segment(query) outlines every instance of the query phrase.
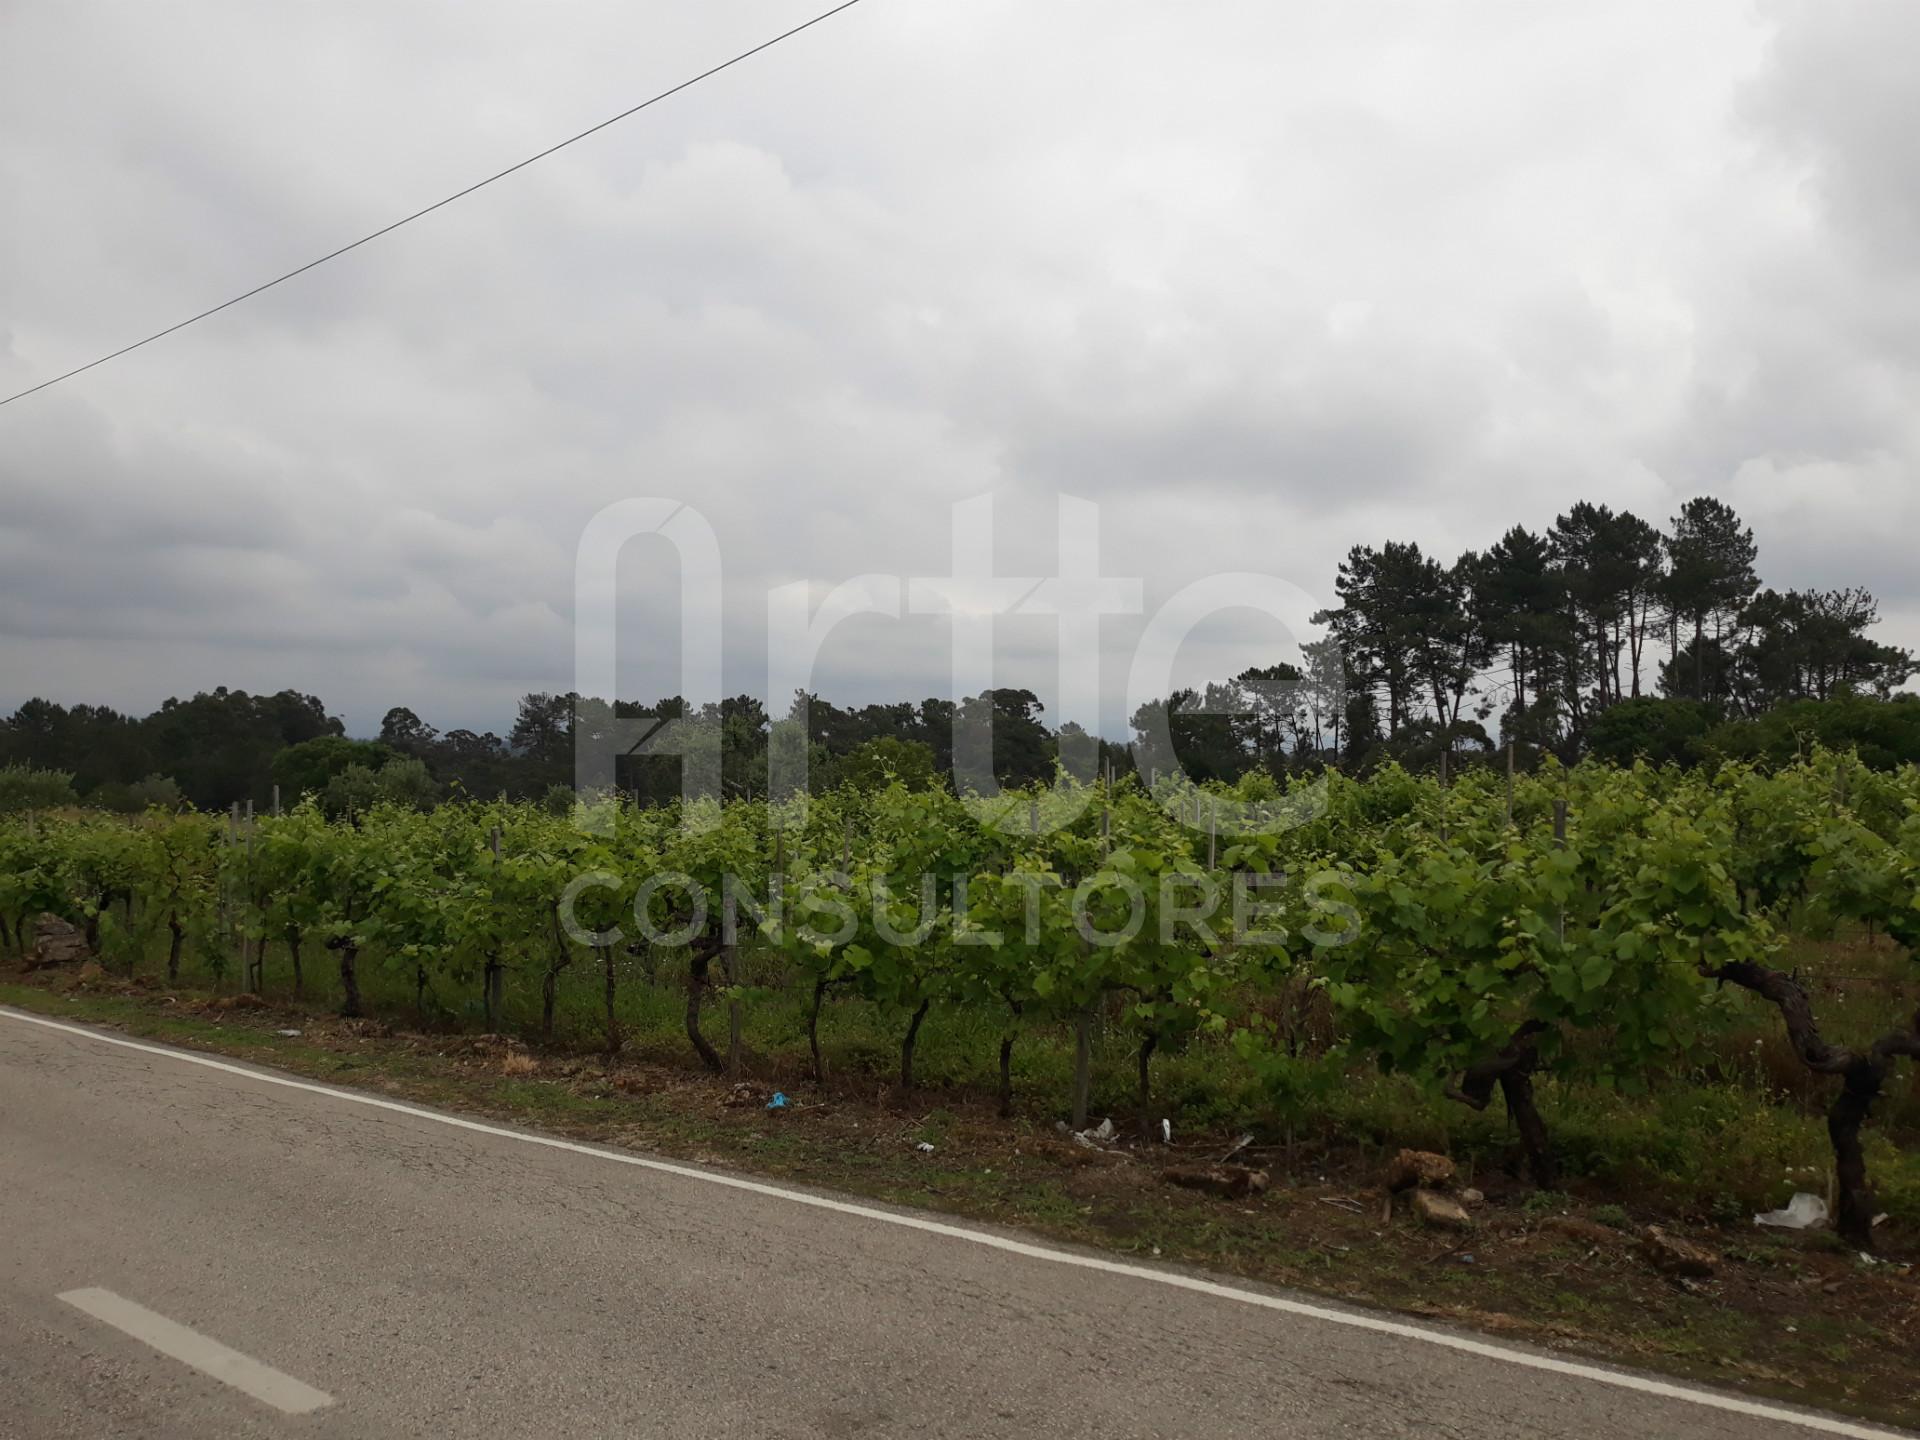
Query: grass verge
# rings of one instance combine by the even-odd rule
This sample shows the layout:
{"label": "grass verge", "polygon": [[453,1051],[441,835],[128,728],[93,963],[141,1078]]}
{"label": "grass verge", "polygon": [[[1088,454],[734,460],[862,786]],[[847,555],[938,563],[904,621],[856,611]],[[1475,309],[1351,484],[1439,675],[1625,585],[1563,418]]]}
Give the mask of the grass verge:
{"label": "grass verge", "polygon": [[[1920,1338],[1920,1272],[1896,1251],[1870,1267],[1822,1234],[1793,1235],[1632,1208],[1602,1197],[1529,1193],[1496,1173],[1476,1177],[1487,1198],[1468,1237],[1426,1230],[1402,1209],[1384,1218],[1376,1154],[1359,1145],[1295,1150],[1256,1146],[1247,1157],[1273,1171],[1274,1188],[1244,1200],[1220,1200],[1163,1184],[1163,1166],[1218,1158],[1223,1137],[1196,1133],[1175,1144],[1088,1150],[1036,1118],[1001,1121],[977,1096],[941,1092],[908,1106],[791,1086],[786,1109],[766,1110],[767,1083],[728,1084],[655,1059],[542,1052],[500,1037],[411,1032],[377,1021],[343,1021],[314,1006],[176,994],[94,970],[0,981],[0,1003],[272,1066],[313,1079],[535,1127],[544,1131],[1026,1229],[1055,1239],[1178,1262],[1440,1320],[1585,1356],[1613,1359],[1731,1388],[1904,1424],[1920,1424],[1920,1384],[1910,1362]],[[1657,1275],[1639,1255],[1635,1237],[1645,1223],[1668,1223],[1721,1252],[1711,1279],[1681,1283]]]}

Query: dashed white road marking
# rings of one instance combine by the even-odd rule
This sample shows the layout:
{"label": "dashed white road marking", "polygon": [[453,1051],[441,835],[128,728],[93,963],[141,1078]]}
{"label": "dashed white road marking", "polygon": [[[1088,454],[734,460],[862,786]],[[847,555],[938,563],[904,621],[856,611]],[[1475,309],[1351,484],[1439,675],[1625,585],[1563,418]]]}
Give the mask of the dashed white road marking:
{"label": "dashed white road marking", "polygon": [[1561,1359],[1366,1313],[1342,1310],[1104,1257],[1079,1254],[959,1225],[799,1191],[710,1170],[514,1129],[303,1080],[170,1047],[135,1040],[1,1006],[0,1016],[121,1048],[159,1056],[291,1090],[302,1091],[473,1132],[572,1153],[952,1239],[1040,1261],[1126,1277],[1301,1318],[1377,1334],[1664,1399],[1855,1440],[1909,1440],[1893,1430],[1686,1385],[1595,1364]]}
{"label": "dashed white road marking", "polygon": [[97,1320],[128,1335],[168,1357],[200,1371],[284,1413],[294,1415],[306,1414],[334,1403],[331,1396],[170,1319],[103,1288],[91,1287],[62,1292],[57,1298]]}

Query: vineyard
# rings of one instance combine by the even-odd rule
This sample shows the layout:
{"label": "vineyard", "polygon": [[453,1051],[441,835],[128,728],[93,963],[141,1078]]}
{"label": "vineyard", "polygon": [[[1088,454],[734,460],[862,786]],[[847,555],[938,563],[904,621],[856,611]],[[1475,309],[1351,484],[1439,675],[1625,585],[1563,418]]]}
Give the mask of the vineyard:
{"label": "vineyard", "polygon": [[[70,810],[0,821],[0,939],[22,950],[42,913],[81,925],[102,965],[117,973],[322,999],[350,1015],[392,1010],[424,1028],[519,1031],[553,1045],[662,1049],[670,1040],[712,1072],[740,1071],[773,1052],[821,1086],[886,1072],[901,1094],[926,1083],[922,1047],[939,1034],[941,1085],[976,1086],[1000,1107],[1085,1126],[1094,1104],[1120,1104],[1145,1140],[1174,1125],[1254,1122],[1323,1145],[1356,1121],[1355,1093],[1384,1075],[1410,1114],[1506,1117],[1513,1164],[1544,1189],[1603,1163],[1555,1123],[1591,1099],[1745,1092],[1749,1118],[1786,1105],[1824,1109],[1838,1231],[1864,1248],[1880,1209],[1920,1219],[1920,1193],[1874,1196],[1869,1171],[1906,1159],[1869,1121],[1904,1058],[1920,1060],[1919,986],[1898,983],[1920,928],[1920,778],[1822,752],[1786,769],[1469,768],[1448,782],[1395,768],[1280,787],[1264,776],[1205,788],[1124,780],[961,799],[941,789],[845,788],[784,804],[595,805],[564,815],[531,805],[452,803],[426,812],[387,806],[331,823],[310,803],[277,817],[154,812],[134,821]],[[1890,984],[1841,1008],[1791,962],[1797,944],[1832,935],[1867,936],[1898,961]],[[1743,1067],[1731,1038],[1766,1026],[1805,1072],[1798,1086]]]}

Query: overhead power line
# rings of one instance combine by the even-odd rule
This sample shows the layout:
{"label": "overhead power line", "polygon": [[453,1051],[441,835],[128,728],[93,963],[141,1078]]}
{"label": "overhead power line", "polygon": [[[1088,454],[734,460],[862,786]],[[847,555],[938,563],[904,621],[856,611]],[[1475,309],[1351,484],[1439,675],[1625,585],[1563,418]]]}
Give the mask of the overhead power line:
{"label": "overhead power line", "polygon": [[0,400],[0,405],[9,404],[69,379],[150,344],[271,289],[384,236],[686,90],[854,7],[860,0],[847,0],[654,96],[387,225],[210,308],[66,372]]}

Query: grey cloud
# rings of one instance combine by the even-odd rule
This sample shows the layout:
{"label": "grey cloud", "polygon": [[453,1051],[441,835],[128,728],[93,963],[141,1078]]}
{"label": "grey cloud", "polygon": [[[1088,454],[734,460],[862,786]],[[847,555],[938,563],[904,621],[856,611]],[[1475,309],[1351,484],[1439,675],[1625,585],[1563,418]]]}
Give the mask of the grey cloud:
{"label": "grey cloud", "polygon": [[[1776,5],[1759,24],[1741,0],[1563,9],[1386,2],[1333,7],[944,1],[861,11],[414,226],[169,340],[0,414],[0,707],[37,690],[141,706],[202,685],[288,683],[319,692],[364,730],[398,702],[441,724],[505,725],[514,692],[571,683],[573,548],[588,517],[622,496],[665,493],[698,506],[723,541],[730,688],[762,689],[768,586],[945,570],[950,504],[992,490],[1008,572],[1046,573],[1057,490],[1099,501],[1108,572],[1141,576],[1154,602],[1213,570],[1269,570],[1331,601],[1333,567],[1350,544],[1404,536],[1448,554],[1592,495],[1663,520],[1702,488],[1751,511],[1769,578],[1878,583],[1909,627],[1920,597],[1883,542],[1917,453],[1908,407],[1920,313],[1913,277],[1913,105],[1892,58],[1912,50],[1910,12],[1897,4]],[[21,12],[0,63],[0,380],[27,384],[365,231],[803,17],[793,0],[710,7],[580,5],[564,33],[524,6],[472,4],[453,32],[431,8],[287,9],[219,0],[157,12],[77,2]],[[924,620],[853,626],[829,648],[816,688],[856,701],[944,693],[949,659],[938,625]],[[640,546],[623,570],[624,690],[672,690],[674,570]],[[1225,616],[1197,655],[1252,664],[1274,642],[1257,621]],[[1007,682],[1050,688],[1048,644],[1022,630],[1006,644]],[[1110,726],[1134,620],[1105,634]]]}
{"label": "grey cloud", "polygon": [[1909,271],[1920,258],[1920,92],[1913,84],[1911,57],[1920,49],[1920,12],[1897,0],[1777,0],[1766,8],[1777,27],[1765,73],[1746,98],[1751,120],[1785,147],[1788,155],[1812,163],[1811,188],[1833,221],[1836,233],[1861,256],[1890,269]]}

